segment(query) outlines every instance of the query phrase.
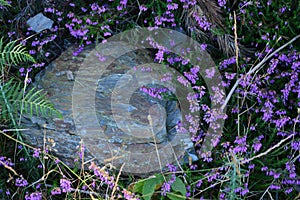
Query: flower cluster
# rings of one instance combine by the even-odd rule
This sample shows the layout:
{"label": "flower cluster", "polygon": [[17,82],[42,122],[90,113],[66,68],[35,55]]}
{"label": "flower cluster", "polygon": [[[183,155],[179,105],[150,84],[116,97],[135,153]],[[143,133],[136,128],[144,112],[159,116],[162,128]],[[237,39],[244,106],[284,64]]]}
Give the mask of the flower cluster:
{"label": "flower cluster", "polygon": [[114,177],[110,176],[108,172],[107,172],[103,169],[99,168],[95,163],[91,163],[91,166],[90,164],[89,169],[93,171],[95,176],[99,178],[101,182],[107,184],[109,188],[113,188],[115,184],[114,179]]}
{"label": "flower cluster", "polygon": [[29,195],[28,193],[25,197],[25,200],[42,200],[42,193],[40,192],[34,192]]}
{"label": "flower cluster", "polygon": [[167,168],[168,168],[170,172],[173,172],[171,175],[169,180],[163,183],[161,190],[162,190],[161,194],[164,196],[166,196],[167,192],[170,192],[171,191],[171,187],[172,183],[174,183],[176,179],[176,175],[175,173],[177,169],[175,165],[169,164],[167,164]]}
{"label": "flower cluster", "polygon": [[71,182],[68,180],[63,178],[61,179],[60,180],[60,187],[62,190],[62,192],[67,193],[65,192],[70,192],[72,190],[71,186]]}
{"label": "flower cluster", "polygon": [[[44,67],[62,51],[69,42],[78,44],[72,55],[78,56],[86,46],[95,42],[105,42],[108,37],[133,27],[149,27],[149,30],[155,30],[161,27],[173,28],[180,31],[187,30],[193,38],[195,30],[200,30],[208,37],[239,53],[239,57],[223,57],[226,55],[214,55],[219,67],[192,66],[189,59],[190,49],[181,49],[183,57],[170,53],[166,47],[148,39],[150,44],[155,50],[155,61],[174,68],[180,72],[182,76],[174,77],[169,73],[162,74],[161,82],[176,81],[187,89],[192,88],[194,93],[188,93],[185,97],[188,102],[189,113],[182,117],[186,119],[175,127],[179,133],[189,133],[201,161],[190,163],[191,177],[185,176],[185,181],[195,183],[187,186],[187,197],[199,193],[199,198],[218,198],[222,199],[235,198],[254,198],[267,194],[283,197],[297,195],[300,183],[299,172],[299,151],[300,147],[299,132],[300,83],[299,79],[300,65],[299,46],[290,45],[267,60],[263,59],[288,41],[287,39],[296,35],[299,25],[298,14],[300,10],[292,0],[277,2],[270,0],[265,2],[257,0],[251,1],[243,0],[236,2],[221,0],[208,2],[218,8],[208,15],[199,11],[199,0],[175,0],[140,2],[121,0],[115,1],[111,0],[104,2],[89,1],[81,4],[77,1],[62,2],[60,6],[54,1],[47,1],[35,8],[35,1],[27,2],[26,7],[13,1],[5,1],[15,9],[5,5],[0,5],[0,20],[1,32],[5,41],[18,39],[20,43],[28,48],[28,53],[38,60],[33,65],[4,66],[4,70],[15,72],[29,83],[33,80],[31,76]],[[35,183],[34,176],[22,168],[23,176],[9,177],[6,173],[7,183],[1,182],[0,197],[11,197],[13,188],[17,188],[24,199],[42,199],[49,187],[43,188],[43,184],[34,184],[36,191],[25,192],[31,181]],[[55,25],[50,29],[37,33],[24,23],[38,10],[53,20]],[[16,168],[30,160],[19,153],[24,151],[24,147],[17,147],[16,164],[5,156],[0,155],[0,166],[5,173],[9,170],[16,174],[20,172]],[[92,180],[91,187],[96,190],[97,179],[111,189],[116,186],[113,175],[91,163],[90,169],[96,178]],[[59,195],[63,193],[72,193],[75,183],[61,174],[59,181],[59,187],[55,186],[51,189],[51,195]],[[171,93],[170,89],[144,86],[140,90],[159,100]],[[225,96],[223,86],[228,93],[236,80],[239,87],[233,92],[225,114],[218,109],[212,108],[212,105],[223,105]],[[171,176],[161,187],[163,196],[172,191],[172,184],[176,179],[176,166],[167,165]],[[237,31],[238,46],[244,44],[253,48],[253,52],[244,57],[243,48],[236,49],[232,37],[223,43],[219,39],[233,33]],[[222,9],[224,16],[224,27],[219,28],[213,23],[214,13],[218,13]],[[117,187],[120,198],[138,199],[131,191],[125,189],[121,190]],[[213,82],[219,72],[223,76],[221,85],[214,84],[210,89],[204,80]],[[182,22],[181,11],[188,11],[190,26]],[[254,73],[247,73],[260,61],[265,63]],[[34,149],[32,157],[40,158],[41,149]],[[38,170],[45,165],[38,159],[31,159],[39,163],[35,166]],[[210,44],[201,44],[201,50],[210,49]],[[80,147],[79,158],[83,158],[84,146]],[[202,151],[201,147],[214,147],[209,151]],[[227,119],[224,128],[220,125],[219,121]],[[96,55],[100,61],[105,61],[105,56]],[[175,40],[169,40],[170,46],[175,47]],[[88,185],[79,187],[84,191],[89,189]],[[150,68],[143,68],[143,72],[152,72]],[[200,168],[208,172],[192,171]],[[236,19],[238,24],[235,30],[233,26]],[[61,164],[57,158],[53,165]],[[199,73],[203,67],[204,74]],[[210,138],[209,145],[205,139]],[[217,187],[220,191],[214,192]],[[202,193],[209,190],[213,192]]]}

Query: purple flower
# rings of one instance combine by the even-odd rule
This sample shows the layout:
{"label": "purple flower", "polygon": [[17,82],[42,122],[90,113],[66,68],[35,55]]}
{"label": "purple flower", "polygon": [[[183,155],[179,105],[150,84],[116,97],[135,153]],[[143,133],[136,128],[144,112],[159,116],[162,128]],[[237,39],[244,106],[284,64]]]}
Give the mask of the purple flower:
{"label": "purple flower", "polygon": [[166,166],[168,167],[170,173],[171,172],[176,172],[177,171],[177,167],[175,165],[171,164],[167,164]]}
{"label": "purple flower", "polygon": [[273,177],[275,178],[273,179],[278,179],[279,178],[281,174],[279,173],[274,173]]}
{"label": "purple flower", "polygon": [[245,196],[248,192],[249,194],[249,189],[247,188],[243,190],[239,193],[243,196]]}
{"label": "purple flower", "polygon": [[33,157],[34,157],[38,158],[40,153],[40,149],[35,149],[34,152]]}
{"label": "purple flower", "polygon": [[226,60],[225,60],[221,63],[219,68],[222,69],[226,69],[229,65],[234,64],[235,64],[236,60],[235,56],[234,56],[230,58]]}
{"label": "purple flower", "polygon": [[95,176],[99,178],[101,181],[102,182],[106,184],[111,188],[113,188],[115,184],[114,179],[114,177],[110,176],[109,176],[108,172],[107,172],[102,169],[101,169],[92,162],[92,163],[89,168],[91,170],[93,170]]}
{"label": "purple flower", "polygon": [[15,32],[8,32],[8,36],[11,37],[17,33]]}
{"label": "purple flower", "polygon": [[19,69],[20,74],[21,73],[24,73],[25,69],[25,67],[24,69],[23,67]]}
{"label": "purple flower", "polygon": [[280,190],[281,188],[281,186],[279,185],[271,184],[269,188],[271,189],[269,190]]}
{"label": "purple flower", "polygon": [[21,177],[16,179],[15,185],[19,187],[24,187],[28,185],[27,179],[26,181],[21,175]]}
{"label": "purple flower", "polygon": [[224,7],[226,4],[226,0],[218,0],[218,4],[220,7]]}
{"label": "purple flower", "polygon": [[162,186],[162,193],[160,193],[164,196],[166,196],[166,193],[169,192],[170,192],[171,188],[171,187],[170,183],[166,182],[164,182]]}
{"label": "purple flower", "polygon": [[42,67],[46,64],[44,63],[34,63],[32,66],[36,68],[38,67]]}
{"label": "purple flower", "polygon": [[29,50],[29,54],[33,55],[37,53],[36,52],[35,50]]}
{"label": "purple flower", "polygon": [[288,9],[284,6],[278,10],[282,13],[283,13]]}
{"label": "purple flower", "polygon": [[265,166],[261,168],[261,171],[267,171],[269,169],[267,168],[269,167]]}
{"label": "purple flower", "polygon": [[58,187],[51,190],[51,195],[61,194],[61,189]]}
{"label": "purple flower", "polygon": [[211,24],[211,22],[210,24],[205,16],[201,16],[201,17],[194,12],[192,15],[196,21],[199,27],[205,31],[210,30]]}
{"label": "purple flower", "polygon": [[296,151],[300,150],[300,141],[292,141],[291,144],[292,149]]}
{"label": "purple flower", "polygon": [[71,54],[73,54],[73,56],[77,56],[83,51],[83,47],[82,46],[80,47],[75,51]]}
{"label": "purple flower", "polygon": [[117,7],[118,12],[119,11],[123,10],[123,7],[119,5]]}
{"label": "purple flower", "polygon": [[254,151],[254,152],[258,152],[262,146],[263,145],[259,142],[255,142],[257,143],[254,143],[252,147],[253,147]]}
{"label": "purple flower", "polygon": [[202,44],[200,45],[202,50],[205,51],[207,47],[207,44]]}
{"label": "purple flower", "polygon": [[147,11],[148,8],[142,5],[139,7],[140,11]]}
{"label": "purple flower", "polygon": [[62,192],[67,193],[65,192],[70,192],[72,190],[71,186],[71,182],[69,180],[65,179],[60,179],[60,187],[62,190]]}
{"label": "purple flower", "polygon": [[198,76],[187,72],[184,72],[184,76],[194,84],[195,84],[198,79]]}
{"label": "purple flower", "polygon": [[203,182],[203,180],[199,180],[196,185],[197,188],[200,188]]}
{"label": "purple flower", "polygon": [[212,79],[215,74],[215,68],[213,67],[209,69],[206,69],[205,72],[206,74],[205,77]]}
{"label": "purple flower", "polygon": [[174,3],[170,4],[167,4],[167,9],[170,10],[174,10],[178,9],[178,4]]}
{"label": "purple flower", "polygon": [[250,169],[254,169],[255,165],[256,164],[251,164],[247,167]]}
{"label": "purple flower", "polygon": [[166,73],[164,74],[163,75],[163,76],[160,81],[162,82],[166,82],[172,80],[172,74],[170,73]]}
{"label": "purple flower", "polygon": [[159,62],[157,63],[161,63],[164,59],[164,50],[160,49],[159,49],[157,53],[155,55],[155,59]]}
{"label": "purple flower", "polygon": [[295,188],[291,187],[285,190],[286,195],[287,194],[291,193],[294,189]]}
{"label": "purple flower", "polygon": [[74,13],[71,12],[67,14],[68,19],[69,18],[73,18],[74,17]]}
{"label": "purple flower", "polygon": [[106,32],[105,31],[104,36],[110,36],[112,34],[110,32]]}
{"label": "purple flower", "polygon": [[102,55],[101,55],[97,52],[95,55],[97,56],[100,62],[104,62],[106,59],[106,57]]}
{"label": "purple flower", "polygon": [[233,149],[234,154],[235,153],[245,153],[247,150],[246,136],[240,137],[237,136],[235,141],[233,142],[239,145],[237,146]]}
{"label": "purple flower", "polygon": [[28,195],[25,196],[25,200],[42,200],[42,193],[40,192],[33,192],[35,193],[31,193],[28,197]]}
{"label": "purple flower", "polygon": [[226,79],[231,80],[235,78],[236,74],[237,73],[231,73],[225,72],[225,75]]}
{"label": "purple flower", "polygon": [[132,193],[129,191],[125,189],[122,190],[123,195],[126,200],[138,200],[140,199],[136,198],[134,193]]}
{"label": "purple flower", "polygon": [[44,12],[54,13],[55,9],[53,8],[46,8],[45,7]]}
{"label": "purple flower", "polygon": [[186,65],[190,62],[189,61],[188,59],[184,59],[183,61],[182,59],[182,65]]}
{"label": "purple flower", "polygon": [[92,11],[96,11],[99,7],[100,6],[96,3],[93,3],[91,6]]}
{"label": "purple flower", "polygon": [[97,13],[100,14],[105,12],[106,10],[107,9],[103,6],[102,6],[99,8],[98,9]]}

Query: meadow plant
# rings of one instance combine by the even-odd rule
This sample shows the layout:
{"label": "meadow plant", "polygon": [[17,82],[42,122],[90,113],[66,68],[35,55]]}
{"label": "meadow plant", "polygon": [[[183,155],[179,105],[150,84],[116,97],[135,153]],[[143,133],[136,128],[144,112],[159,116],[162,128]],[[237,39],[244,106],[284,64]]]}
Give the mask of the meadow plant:
{"label": "meadow plant", "polygon": [[[102,199],[116,198],[135,199],[150,199],[151,196],[163,199],[183,199],[187,198],[212,199],[269,199],[299,198],[300,184],[299,170],[300,154],[299,126],[300,106],[300,87],[299,74],[300,70],[299,37],[299,3],[293,0],[283,1],[262,0],[248,1],[221,0],[208,2],[203,0],[132,1],[121,0],[101,2],[76,0],[72,1],[26,1],[0,1],[0,24],[4,42],[17,40],[20,44],[27,48],[29,54],[38,62],[5,65],[6,73],[1,75],[3,85],[9,76],[14,76],[29,83],[33,80],[34,75],[54,59],[71,43],[77,45],[77,50],[72,54],[77,57],[87,45],[103,42],[112,35],[137,27],[148,27],[152,30],[167,27],[183,32],[200,42],[202,50],[220,52],[213,55],[217,68],[206,69],[202,75],[207,79],[215,78],[218,70],[222,76],[222,84],[212,88],[214,94],[209,94],[204,78],[199,75],[204,66],[192,66],[189,60],[169,52],[167,48],[152,41],[155,62],[174,68],[186,78],[175,77],[179,84],[186,86],[191,85],[196,95],[190,94],[186,95],[191,113],[200,112],[200,119],[190,115],[183,116],[189,124],[178,124],[177,131],[190,133],[199,161],[190,161],[183,166],[167,165],[168,172],[145,178],[129,177],[119,177],[113,167],[99,166],[94,163],[84,163],[84,145],[78,148],[77,166],[85,165],[82,170],[77,167],[71,169],[45,149],[36,149],[18,139],[8,127],[19,128],[11,126],[10,121],[1,120],[0,155],[0,198],[5,199],[97,198]],[[36,33],[26,23],[26,19],[40,12],[55,21],[51,29]],[[205,137],[210,136],[206,129],[218,130],[219,119],[226,119],[222,133],[212,140],[213,149],[207,152],[200,151]],[[173,98],[170,91],[165,88],[145,87],[140,90],[156,98]],[[212,103],[226,106],[226,115],[211,107]],[[174,79],[166,72],[162,77],[162,82]],[[182,49],[184,54],[189,55],[189,49]],[[277,51],[293,38],[293,42]],[[222,93],[221,87],[225,88],[226,94]],[[150,191],[142,188],[152,187]],[[224,100],[229,95],[229,101]]]}

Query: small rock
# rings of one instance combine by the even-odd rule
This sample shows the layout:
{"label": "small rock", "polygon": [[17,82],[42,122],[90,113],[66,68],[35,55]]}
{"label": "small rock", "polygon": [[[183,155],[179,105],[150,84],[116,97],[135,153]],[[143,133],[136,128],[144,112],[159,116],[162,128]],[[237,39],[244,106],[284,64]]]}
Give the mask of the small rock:
{"label": "small rock", "polygon": [[51,28],[53,24],[53,20],[50,19],[46,17],[41,13],[40,13],[36,15],[28,20],[27,19],[27,23],[32,29],[32,30],[38,33],[46,29],[50,29]]}
{"label": "small rock", "polygon": [[74,76],[72,71],[68,70],[67,72],[66,70],[67,79],[70,81],[74,81]]}

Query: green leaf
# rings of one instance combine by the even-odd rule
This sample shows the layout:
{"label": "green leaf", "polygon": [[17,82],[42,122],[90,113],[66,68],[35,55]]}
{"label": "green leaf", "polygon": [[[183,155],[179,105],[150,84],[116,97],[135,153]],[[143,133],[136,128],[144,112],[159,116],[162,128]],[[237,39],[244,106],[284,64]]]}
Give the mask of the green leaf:
{"label": "green leaf", "polygon": [[13,64],[17,65],[22,62],[35,62],[35,59],[27,52],[25,47],[20,44],[16,44],[17,40],[9,42],[4,47],[3,40],[3,36],[0,40],[0,65],[2,68],[7,64]]}
{"label": "green leaf", "polygon": [[139,181],[135,183],[133,190],[134,193],[141,193],[142,195],[142,191],[143,187],[145,181],[143,180],[141,181]]}
{"label": "green leaf", "polygon": [[3,0],[0,0],[0,5],[3,6],[12,6],[6,2],[8,1]]}
{"label": "green leaf", "polygon": [[45,95],[42,90],[37,90],[34,88],[25,93],[24,92],[23,88],[21,83],[15,83],[12,79],[3,85],[0,84],[0,105],[2,109],[2,115],[0,116],[2,119],[6,119],[15,120],[12,118],[17,118],[17,116],[21,110],[23,114],[30,114],[30,116],[36,115],[37,116],[51,117],[55,116],[61,118],[62,118],[62,114],[54,108],[54,106],[51,102],[47,100]]}
{"label": "green leaf", "polygon": [[174,192],[178,192],[180,193],[185,197],[187,192],[186,189],[184,182],[178,177],[176,177],[176,179],[172,185],[171,186],[171,187]]}
{"label": "green leaf", "polygon": [[157,186],[163,183],[164,180],[162,175],[157,175],[153,178],[151,178],[144,181],[143,187],[142,191],[143,197],[145,200],[151,200],[151,198]]}

